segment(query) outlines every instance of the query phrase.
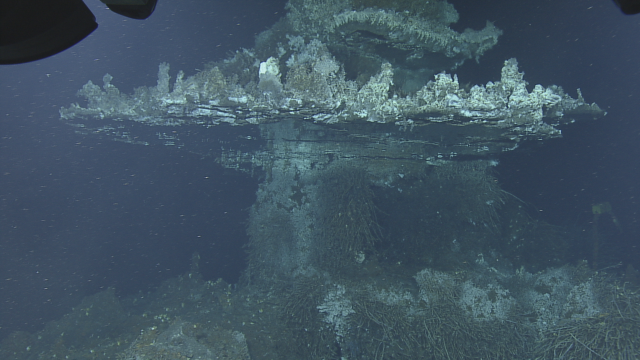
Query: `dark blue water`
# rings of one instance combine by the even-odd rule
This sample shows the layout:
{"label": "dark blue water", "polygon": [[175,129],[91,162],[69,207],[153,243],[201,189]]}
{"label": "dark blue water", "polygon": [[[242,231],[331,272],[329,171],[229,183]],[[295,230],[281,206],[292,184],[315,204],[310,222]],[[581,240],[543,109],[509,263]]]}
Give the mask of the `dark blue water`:
{"label": "dark blue water", "polygon": [[[98,83],[108,71],[121,91],[130,92],[137,86],[155,84],[158,62],[169,62],[173,73],[182,68],[187,75],[241,47],[252,47],[254,36],[274,23],[284,12],[284,1],[161,1],[154,15],[145,21],[128,20],[108,12],[99,1],[88,2],[101,27],[81,43],[60,55],[33,63],[0,67],[0,338],[15,330],[36,331],[46,322],[64,314],[83,297],[113,285],[121,295],[147,290],[165,279],[188,271],[192,252],[198,251],[202,259],[200,265],[204,278],[236,282],[244,266],[245,227],[249,206],[253,203],[258,180],[217,166],[213,160],[173,149],[129,145],[80,136],[59,121],[58,108],[78,100],[74,93],[90,79]],[[640,268],[638,190],[640,146],[640,16],[623,16],[610,2],[597,0],[506,2],[451,1],[461,15],[455,29],[482,28],[487,18],[505,31],[497,46],[480,59],[479,65],[470,60],[457,70],[461,83],[482,83],[499,78],[503,61],[515,56],[527,80],[532,84],[561,84],[573,97],[578,86],[588,102],[596,102],[610,114],[600,121],[570,125],[564,129],[564,137],[543,144],[531,143],[503,156],[497,170],[502,187],[533,206],[539,218],[580,232],[591,231],[593,224],[592,204],[608,201],[625,231],[609,238],[612,258]],[[600,222],[604,232],[613,229],[604,217]],[[576,249],[576,259],[583,255]]]}

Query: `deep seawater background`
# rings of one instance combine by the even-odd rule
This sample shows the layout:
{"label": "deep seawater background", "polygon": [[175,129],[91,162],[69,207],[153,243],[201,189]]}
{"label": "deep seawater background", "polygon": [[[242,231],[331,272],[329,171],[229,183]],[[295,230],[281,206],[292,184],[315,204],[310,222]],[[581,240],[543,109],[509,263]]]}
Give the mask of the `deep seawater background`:
{"label": "deep seawater background", "polygon": [[[121,296],[150,289],[163,280],[188,271],[193,251],[200,253],[203,277],[236,283],[244,265],[245,226],[249,207],[254,201],[258,180],[214,164],[212,160],[171,148],[135,146],[80,136],[59,121],[58,108],[80,100],[74,95],[89,79],[99,84],[107,71],[114,77],[113,83],[126,93],[141,85],[155,85],[159,62],[170,62],[172,77],[181,69],[191,76],[208,61],[220,59],[240,47],[252,48],[255,35],[272,25],[284,14],[284,1],[235,0],[217,1],[161,1],[152,17],[144,21],[126,19],[110,12],[98,1],[87,1],[100,26],[92,35],[68,51],[42,61],[0,68],[0,338],[15,330],[37,331],[47,322],[65,314],[84,297],[113,285]],[[516,2],[508,0],[481,2],[473,0],[450,0],[461,15],[454,29],[482,28],[489,19],[505,32],[498,44],[477,62],[469,61],[456,71],[461,83],[476,84],[499,80],[503,60],[516,56],[529,84],[560,85],[573,96],[580,87],[587,101],[596,102],[609,113],[603,120],[573,124],[564,128],[564,137],[541,144],[533,142],[502,156],[497,171],[502,187],[529,203],[538,218],[573,229],[578,233],[591,231],[591,204],[609,201],[625,231],[608,239],[620,261],[640,267],[640,228],[638,222],[640,190],[640,16],[624,16],[609,1],[591,0]],[[603,227],[611,226],[603,216]]]}

